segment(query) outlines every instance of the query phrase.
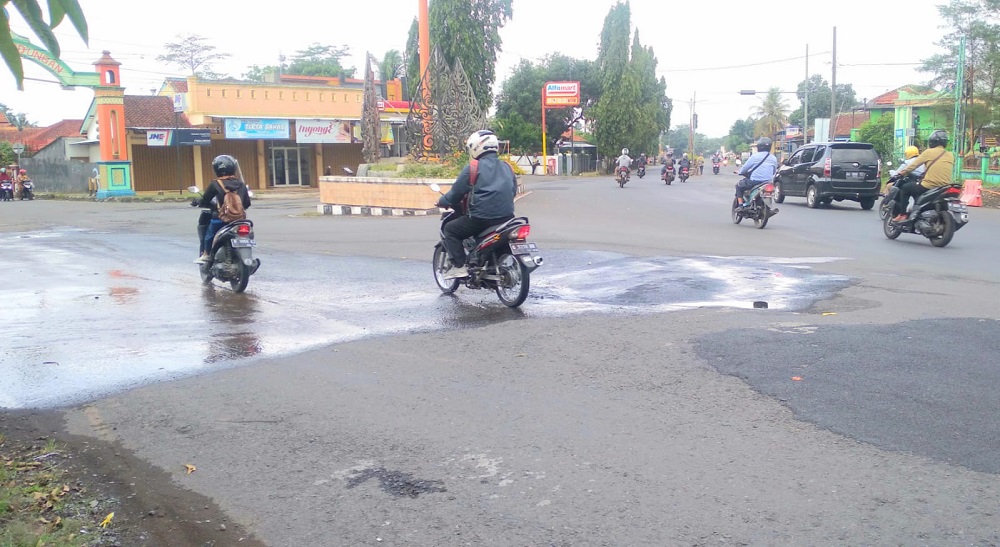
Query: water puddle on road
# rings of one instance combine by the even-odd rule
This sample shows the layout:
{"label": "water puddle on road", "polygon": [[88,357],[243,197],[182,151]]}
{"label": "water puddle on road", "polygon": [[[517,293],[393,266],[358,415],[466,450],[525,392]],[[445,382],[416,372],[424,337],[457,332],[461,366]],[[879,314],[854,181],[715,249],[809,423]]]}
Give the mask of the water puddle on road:
{"label": "water puddle on road", "polygon": [[434,283],[429,260],[422,261],[261,252],[262,266],[245,294],[235,294],[222,285],[202,286],[192,259],[191,242],[148,235],[122,235],[66,230],[39,234],[5,234],[0,237],[0,270],[8,273],[0,309],[5,320],[4,346],[0,353],[0,407],[16,408],[52,406],[79,402],[151,382],[182,377],[259,358],[294,353],[322,345],[379,335],[486,325],[526,317],[557,317],[583,313],[654,313],[707,306],[752,308],[754,301],[767,301],[769,309],[801,309],[848,286],[847,277],[814,272],[810,265],[835,258],[690,257],[634,257],[604,252],[543,250],[547,263],[533,274],[530,297],[520,310],[505,309],[493,293],[460,288],[456,297],[442,296]]}

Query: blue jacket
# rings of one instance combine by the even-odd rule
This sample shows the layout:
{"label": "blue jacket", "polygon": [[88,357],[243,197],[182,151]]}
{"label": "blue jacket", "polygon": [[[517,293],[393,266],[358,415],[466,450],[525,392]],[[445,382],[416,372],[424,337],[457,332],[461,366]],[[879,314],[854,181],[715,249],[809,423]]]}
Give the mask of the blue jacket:
{"label": "blue jacket", "polygon": [[468,216],[483,219],[492,219],[505,218],[514,214],[514,199],[516,191],[516,178],[510,165],[500,159],[495,153],[489,152],[479,158],[477,179],[474,186],[470,184],[470,167],[466,166],[461,172],[449,191],[439,199],[438,206],[458,209],[464,197],[470,193]]}
{"label": "blue jacket", "polygon": [[[779,166],[777,158],[774,155],[767,152],[757,152],[750,156],[739,172],[740,175],[745,176],[750,170],[754,170],[750,177],[750,182],[767,182],[772,181]],[[756,165],[761,166],[755,169]]]}

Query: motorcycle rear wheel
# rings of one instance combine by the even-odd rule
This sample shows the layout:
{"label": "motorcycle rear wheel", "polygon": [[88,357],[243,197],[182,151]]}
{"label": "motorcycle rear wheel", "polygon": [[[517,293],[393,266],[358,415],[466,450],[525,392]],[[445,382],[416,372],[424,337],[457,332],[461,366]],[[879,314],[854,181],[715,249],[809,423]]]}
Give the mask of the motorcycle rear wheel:
{"label": "motorcycle rear wheel", "polygon": [[758,201],[757,208],[757,214],[754,218],[754,224],[757,229],[762,229],[766,227],[769,218],[768,211],[767,207],[762,203]]}
{"label": "motorcycle rear wheel", "polygon": [[460,281],[459,279],[448,280],[443,277],[445,272],[450,268],[447,255],[440,243],[435,247],[432,260],[432,264],[435,281],[443,293],[448,294],[452,294],[459,287]]}
{"label": "motorcycle rear wheel", "polygon": [[743,217],[738,210],[740,208],[739,203],[737,198],[733,198],[732,209],[731,213],[732,215],[732,220],[734,224],[739,224],[743,219]]}
{"label": "motorcycle rear wheel", "polygon": [[946,211],[940,214],[940,218],[944,224],[944,229],[941,235],[933,238],[929,238],[933,246],[938,247],[944,247],[948,245],[952,239],[956,230],[954,218],[951,213]]}
{"label": "motorcycle rear wheel", "polygon": [[496,288],[496,293],[501,302],[508,307],[514,308],[519,306],[526,300],[530,286],[530,274],[527,268],[515,256],[508,254],[499,256],[497,263],[501,279]]}
{"label": "motorcycle rear wheel", "polygon": [[204,284],[210,284],[214,278],[211,272],[211,265],[207,263],[199,264],[199,270],[201,279]]}

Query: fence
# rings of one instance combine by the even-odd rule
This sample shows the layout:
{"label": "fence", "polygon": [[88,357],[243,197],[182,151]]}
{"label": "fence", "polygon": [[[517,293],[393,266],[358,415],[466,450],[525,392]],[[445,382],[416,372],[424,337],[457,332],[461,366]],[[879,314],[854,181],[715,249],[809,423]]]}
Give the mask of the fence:
{"label": "fence", "polygon": [[88,182],[97,164],[77,161],[27,158],[21,158],[21,167],[26,169],[34,184],[36,193],[88,193]]}

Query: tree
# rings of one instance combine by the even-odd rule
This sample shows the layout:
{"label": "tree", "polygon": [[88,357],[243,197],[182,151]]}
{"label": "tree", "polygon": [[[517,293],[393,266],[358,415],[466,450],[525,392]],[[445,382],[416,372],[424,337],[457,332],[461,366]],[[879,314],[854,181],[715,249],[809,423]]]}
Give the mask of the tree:
{"label": "tree", "polygon": [[[18,12],[49,52],[58,59],[61,53],[60,44],[52,31],[66,18],[68,18],[84,42],[88,44],[88,24],[77,0],[48,0],[49,22],[45,23],[42,11],[37,0],[19,0],[12,3]],[[11,0],[0,0],[0,53],[15,79],[18,90],[23,90],[23,67],[20,55],[14,43],[10,26],[10,18],[6,6]]]}
{"label": "tree", "polygon": [[286,73],[292,75],[335,77],[353,77],[355,73],[355,68],[345,69],[341,64],[341,59],[349,54],[349,47],[345,45],[338,47],[314,43],[305,49],[297,51],[291,59]]}
{"label": "tree", "polygon": [[[674,157],[678,159],[685,153],[692,153],[688,148],[690,124],[683,124],[670,131],[665,133],[665,145],[673,149]],[[696,131],[694,135],[694,152],[699,153],[710,152],[716,150],[721,146],[722,138],[709,138],[704,135]]]}
{"label": "tree", "polygon": [[[816,74],[798,84],[797,95],[801,105],[789,115],[789,122],[807,129],[816,118],[830,118],[831,96],[831,86],[821,75]],[[836,85],[837,113],[843,113],[858,105],[857,96],[852,84],[840,84]],[[808,84],[809,95],[809,120],[803,120],[805,95]]]}
{"label": "tree", "polygon": [[[965,97],[963,97],[968,128],[975,134],[987,127],[1000,127],[1000,44],[1000,25],[997,15],[1000,10],[1000,0],[951,0],[946,4],[938,5],[938,11],[950,32],[936,43],[945,51],[924,60],[920,70],[932,74],[931,85],[955,86],[956,82],[958,53],[961,37],[966,38]],[[971,138],[964,141],[970,143],[975,140]]]}
{"label": "tree", "polygon": [[405,73],[408,96],[412,96],[416,89],[419,81],[422,76],[420,72],[419,45],[419,37],[418,20],[414,18],[408,33],[405,51],[406,52]]}
{"label": "tree", "polygon": [[190,74],[211,79],[220,76],[212,70],[212,63],[232,56],[227,53],[216,52],[216,47],[208,44],[205,37],[191,34],[186,36],[177,35],[178,42],[164,44],[167,53],[156,56],[157,60],[181,67]]}
{"label": "tree", "polygon": [[398,78],[402,76],[404,71],[402,55],[399,50],[391,49],[384,54],[383,58],[378,67],[379,77],[383,82]]}
{"label": "tree", "polygon": [[433,0],[429,6],[429,30],[432,44],[441,51],[444,61],[452,67],[459,58],[469,79],[473,93],[484,112],[492,105],[492,86],[495,80],[495,64],[502,42],[499,31],[512,15],[512,0]]}
{"label": "tree", "polygon": [[736,120],[733,124],[726,139],[726,148],[732,151],[745,151],[741,148],[749,148],[749,146],[754,140],[756,121],[753,117],[749,117],[743,120]]}
{"label": "tree", "polygon": [[592,111],[591,117],[594,123],[596,143],[600,154],[606,157],[616,157],[622,147],[628,148],[635,153],[655,151],[658,136],[669,126],[671,104],[665,93],[666,83],[664,79],[655,80],[656,58],[651,48],[643,48],[636,32],[629,47],[630,27],[630,5],[626,2],[613,5],[605,19],[600,40],[600,48],[597,60],[598,79],[601,85],[600,96]]}
{"label": "tree", "polygon": [[761,100],[761,104],[756,108],[755,115],[756,119],[755,136],[765,136],[772,137],[786,126],[788,107],[778,88],[770,88],[767,93]]}
{"label": "tree", "polygon": [[266,77],[270,75],[278,72],[278,67],[271,65],[262,67],[255,64],[248,67],[247,72],[242,74],[243,79],[251,82],[260,83],[265,82]]}
{"label": "tree", "polygon": [[[541,90],[546,81],[581,81],[581,106],[577,108],[548,109],[546,113],[546,132],[548,141],[545,146],[551,149],[565,131],[586,114],[587,110],[595,101],[600,88],[597,78],[596,64],[592,61],[575,59],[556,52],[536,64],[523,59],[511,75],[503,83],[497,98],[496,125],[499,137],[504,140],[510,140],[512,149],[520,147],[524,152],[541,150]],[[522,122],[537,129],[533,132],[524,131],[521,127]]]}
{"label": "tree", "polygon": [[862,125],[858,131],[858,139],[862,142],[872,143],[883,162],[892,160],[894,147],[894,133],[895,123],[894,116],[890,114],[882,114],[884,115],[869,120]]}

